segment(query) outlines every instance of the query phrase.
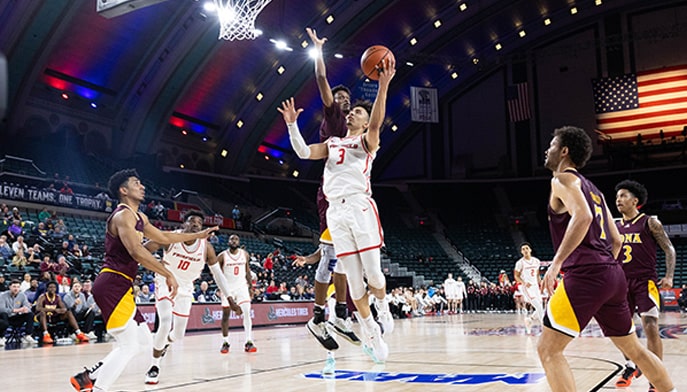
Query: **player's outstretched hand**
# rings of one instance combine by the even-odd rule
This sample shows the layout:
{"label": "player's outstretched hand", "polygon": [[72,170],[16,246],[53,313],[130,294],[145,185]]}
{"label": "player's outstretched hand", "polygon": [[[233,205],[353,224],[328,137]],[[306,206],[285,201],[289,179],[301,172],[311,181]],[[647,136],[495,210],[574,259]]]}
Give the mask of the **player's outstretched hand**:
{"label": "player's outstretched hand", "polygon": [[394,76],[396,72],[395,65],[395,59],[385,58],[382,63],[382,67],[378,66],[379,74],[379,83],[380,85],[384,84],[388,86],[391,80]]}
{"label": "player's outstretched hand", "polygon": [[298,115],[305,110],[301,108],[297,109],[295,107],[295,102],[293,96],[287,100],[283,101],[280,109],[278,106],[277,110],[283,115],[284,120],[287,124],[296,122]]}
{"label": "player's outstretched hand", "polygon": [[297,255],[292,263],[292,266],[301,267],[303,267],[306,263],[306,257]]}
{"label": "player's outstretched hand", "polygon": [[219,230],[219,226],[214,226],[205,229],[197,233],[197,238],[206,238],[210,236],[210,234]]}
{"label": "player's outstretched hand", "polygon": [[315,47],[321,50],[325,42],[327,42],[327,38],[325,37],[319,38],[317,35],[316,30],[308,27],[306,31],[309,36]]}

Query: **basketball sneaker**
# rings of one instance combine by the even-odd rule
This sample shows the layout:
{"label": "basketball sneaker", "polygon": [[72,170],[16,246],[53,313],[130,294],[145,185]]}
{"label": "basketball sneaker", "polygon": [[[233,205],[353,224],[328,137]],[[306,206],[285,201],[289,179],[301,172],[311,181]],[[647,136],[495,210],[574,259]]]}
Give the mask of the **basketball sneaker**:
{"label": "basketball sneaker", "polygon": [[223,342],[220,352],[221,354],[225,354],[229,353],[230,349],[230,344],[227,342]]}
{"label": "basketball sneaker", "polygon": [[42,342],[42,343],[47,344],[53,344],[54,342],[54,341],[48,332],[43,335]]}
{"label": "basketball sneaker", "polygon": [[252,341],[248,341],[245,343],[244,350],[246,352],[257,352],[257,348],[254,345]]}
{"label": "basketball sneaker", "polygon": [[377,311],[377,318],[382,328],[382,333],[385,334],[392,333],[394,328],[394,321],[390,311],[389,312],[388,304],[383,305],[379,305],[379,301],[386,301],[386,299],[382,300],[376,299],[375,302],[375,307]]}
{"label": "basketball sneaker", "polygon": [[639,368],[634,368],[626,366],[622,374],[615,383],[616,387],[620,388],[629,387],[632,383],[633,378],[638,378],[643,374]]}
{"label": "basketball sneaker", "polygon": [[330,355],[329,354],[326,360],[325,365],[322,371],[322,375],[325,376],[334,376],[335,374],[335,368],[336,362],[334,357]]}
{"label": "basketball sneaker", "polygon": [[350,319],[344,320],[340,318],[336,317],[337,318],[330,317],[326,324],[330,325],[336,333],[347,340],[351,343],[355,345],[360,345],[361,341],[360,340],[351,328],[350,323]]}
{"label": "basketball sneaker", "polygon": [[158,367],[153,365],[148,371],[146,374],[145,384],[151,385],[155,385],[158,384],[159,374],[159,369]]}
{"label": "basketball sneaker", "polygon": [[91,392],[93,388],[93,380],[91,380],[89,376],[90,372],[86,367],[83,372],[78,373],[70,378],[70,382],[76,391],[83,392]]}
{"label": "basketball sneaker", "polygon": [[311,318],[306,325],[306,327],[311,334],[315,337],[324,348],[330,351],[337,350],[339,347],[338,343],[336,342],[327,329],[325,321],[318,324],[315,323],[313,318]]}
{"label": "basketball sneaker", "polygon": [[388,345],[383,340],[380,326],[375,323],[374,327],[372,331],[367,331],[363,328],[364,341],[363,350],[374,362],[376,364],[384,364],[389,354]]}
{"label": "basketball sneaker", "polygon": [[88,342],[89,340],[89,338],[83,332],[79,332],[81,333],[75,335],[76,340],[80,342]]}
{"label": "basketball sneaker", "polygon": [[657,390],[650,382],[648,392],[657,392]]}

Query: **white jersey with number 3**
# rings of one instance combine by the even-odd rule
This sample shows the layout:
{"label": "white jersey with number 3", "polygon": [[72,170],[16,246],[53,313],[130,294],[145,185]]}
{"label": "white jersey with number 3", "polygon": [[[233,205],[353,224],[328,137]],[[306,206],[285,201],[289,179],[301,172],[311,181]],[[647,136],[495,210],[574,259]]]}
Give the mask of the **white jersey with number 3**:
{"label": "white jersey with number 3", "polygon": [[167,268],[172,272],[179,284],[179,293],[185,292],[192,293],[194,288],[193,282],[200,276],[205,265],[207,244],[205,239],[199,239],[189,246],[182,242],[171,244],[168,248],[164,250],[163,260],[168,263]]}
{"label": "white jersey with number 3", "polygon": [[323,176],[323,191],[327,199],[336,199],[355,194],[362,194],[371,195],[370,176],[375,153],[368,151],[364,141],[364,135],[342,138],[333,136],[325,142],[328,149],[328,155]]}
{"label": "white jersey with number 3", "polygon": [[240,248],[234,256],[228,249],[222,252],[224,254],[223,271],[230,287],[234,288],[238,286],[247,286],[246,275],[246,265],[247,261],[246,252]]}

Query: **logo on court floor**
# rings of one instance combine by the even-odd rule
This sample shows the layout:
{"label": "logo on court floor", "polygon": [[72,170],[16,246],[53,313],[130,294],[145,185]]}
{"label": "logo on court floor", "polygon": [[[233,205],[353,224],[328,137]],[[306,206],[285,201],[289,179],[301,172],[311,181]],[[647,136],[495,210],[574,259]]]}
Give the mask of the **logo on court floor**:
{"label": "logo on court floor", "polygon": [[353,381],[384,382],[418,383],[460,385],[476,385],[497,382],[509,385],[518,385],[537,384],[545,378],[545,373],[517,373],[509,374],[505,373],[485,374],[431,374],[409,373],[368,372],[344,370],[337,370],[334,376],[323,376],[320,372],[304,374],[304,377],[316,379],[331,379]]}

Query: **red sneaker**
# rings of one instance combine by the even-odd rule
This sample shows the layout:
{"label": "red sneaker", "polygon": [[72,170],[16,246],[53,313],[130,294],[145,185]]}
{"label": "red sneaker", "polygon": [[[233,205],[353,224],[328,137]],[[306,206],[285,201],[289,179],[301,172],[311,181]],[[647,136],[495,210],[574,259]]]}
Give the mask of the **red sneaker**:
{"label": "red sneaker", "polygon": [[225,354],[229,353],[230,349],[230,344],[226,342],[223,342],[220,352],[221,354]]}
{"label": "red sneaker", "polygon": [[42,340],[43,343],[46,344],[53,344],[54,342],[55,341],[51,338],[50,334],[44,334]]}
{"label": "red sneaker", "polygon": [[71,377],[70,380],[71,385],[75,388],[76,391],[83,392],[91,392],[93,387],[93,382],[89,376],[89,370],[85,369],[84,371],[77,374]]}

